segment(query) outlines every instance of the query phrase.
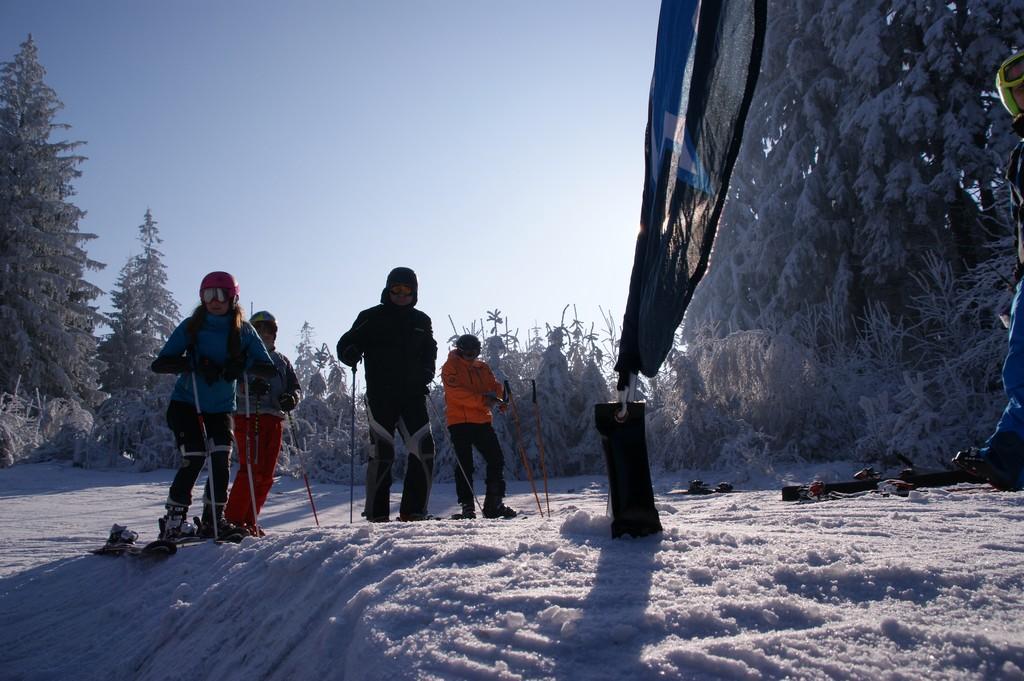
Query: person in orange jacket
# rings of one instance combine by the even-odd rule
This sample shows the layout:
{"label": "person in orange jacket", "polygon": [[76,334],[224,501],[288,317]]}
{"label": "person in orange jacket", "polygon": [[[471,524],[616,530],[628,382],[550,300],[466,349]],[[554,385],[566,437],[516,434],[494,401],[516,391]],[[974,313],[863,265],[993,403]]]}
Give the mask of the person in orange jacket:
{"label": "person in orange jacket", "polygon": [[488,365],[478,359],[482,347],[476,335],[467,334],[459,337],[442,368],[441,375],[444,386],[448,426],[457,459],[455,474],[458,500],[462,507],[462,519],[476,518],[472,482],[474,469],[472,451],[474,446],[481,452],[486,464],[484,518],[514,518],[518,513],[503,503],[505,484],[503,477],[503,453],[492,424],[492,408],[497,404],[502,404],[503,390]]}

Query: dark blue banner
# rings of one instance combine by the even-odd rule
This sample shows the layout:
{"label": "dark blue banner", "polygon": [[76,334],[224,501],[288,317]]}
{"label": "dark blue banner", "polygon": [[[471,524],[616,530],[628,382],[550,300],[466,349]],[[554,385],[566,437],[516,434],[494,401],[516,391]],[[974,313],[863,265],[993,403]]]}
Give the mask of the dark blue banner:
{"label": "dark blue banner", "polygon": [[645,147],[646,167],[640,226],[623,325],[616,371],[654,376],[667,356],[696,286],[706,270],[735,161],[741,145],[744,124],[758,76],[766,26],[766,0],[662,0]]}

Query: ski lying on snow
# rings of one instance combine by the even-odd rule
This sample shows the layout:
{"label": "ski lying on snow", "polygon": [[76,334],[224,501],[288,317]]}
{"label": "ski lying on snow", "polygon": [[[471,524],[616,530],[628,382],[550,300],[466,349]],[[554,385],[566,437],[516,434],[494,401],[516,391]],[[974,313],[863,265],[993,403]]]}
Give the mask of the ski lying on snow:
{"label": "ski lying on snow", "polygon": [[988,482],[968,472],[960,470],[918,474],[909,470],[901,473],[898,477],[886,479],[868,476],[863,479],[844,482],[825,482],[817,480],[805,485],[791,485],[782,487],[782,500],[802,502],[846,498],[867,493],[877,493],[907,495],[912,490],[922,488],[946,487],[965,483],[982,484]]}
{"label": "ski lying on snow", "polygon": [[160,539],[145,544],[123,543],[108,543],[97,549],[90,550],[93,555],[119,556],[126,555],[136,557],[164,558],[174,554],[177,550],[178,544]]}
{"label": "ski lying on snow", "polygon": [[671,490],[666,494],[675,495],[702,496],[708,495],[740,492],[736,490],[732,484],[727,482],[721,482],[717,486],[712,487],[700,480],[691,480],[687,489],[679,489]]}
{"label": "ski lying on snow", "polygon": [[[528,517],[528,515],[521,512],[517,512],[517,515],[510,517],[505,517],[489,518],[478,516],[466,517],[462,514],[453,514],[446,520],[464,521],[481,520],[485,522],[494,521],[508,521]],[[444,518],[435,518],[442,521]]]}

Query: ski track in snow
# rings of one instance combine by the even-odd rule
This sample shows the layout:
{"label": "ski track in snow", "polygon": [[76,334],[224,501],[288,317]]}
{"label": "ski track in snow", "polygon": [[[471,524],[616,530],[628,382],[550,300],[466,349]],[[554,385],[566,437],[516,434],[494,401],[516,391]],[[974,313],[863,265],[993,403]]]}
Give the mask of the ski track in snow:
{"label": "ski track in snow", "polygon": [[[665,533],[657,538],[610,540],[603,478],[551,480],[552,518],[540,518],[527,483],[511,483],[510,505],[531,515],[510,521],[456,521],[349,525],[348,487],[313,484],[323,528],[314,527],[303,483],[285,478],[275,485],[262,517],[269,535],[234,545],[189,545],[168,559],[111,558],[85,554],[102,543],[112,521],[123,522],[151,540],[173,470],[141,474],[87,471],[54,464],[33,464],[0,470],[0,678],[7,680],[70,679],[780,679],[1024,679],[1024,494],[946,490],[914,491],[906,498],[875,495],[799,505],[780,501],[779,481],[764,481],[760,491],[696,497],[665,494],[686,484],[680,476],[655,481]],[[457,510],[452,483],[435,484],[431,510],[444,516]]]}

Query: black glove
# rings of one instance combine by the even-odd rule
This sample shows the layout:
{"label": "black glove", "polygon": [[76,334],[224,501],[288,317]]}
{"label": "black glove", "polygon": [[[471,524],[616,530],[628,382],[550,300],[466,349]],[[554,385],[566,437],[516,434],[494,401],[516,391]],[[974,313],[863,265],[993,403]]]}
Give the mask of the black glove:
{"label": "black glove", "polygon": [[240,379],[245,371],[246,357],[243,353],[235,356],[229,356],[223,370],[223,376],[226,381],[234,381]]}
{"label": "black glove", "polygon": [[223,367],[206,357],[199,359],[197,371],[204,379],[207,383],[211,385],[222,377]]}
{"label": "black glove", "polygon": [[191,363],[188,357],[184,356],[177,357],[169,356],[158,356],[151,365],[151,370],[155,373],[178,374],[188,372],[191,368]]}
{"label": "black glove", "polygon": [[249,387],[251,394],[259,398],[269,393],[271,388],[270,384],[265,380],[261,378],[254,378],[249,381]]}
{"label": "black glove", "polygon": [[362,359],[362,351],[356,344],[351,344],[345,348],[341,357],[340,358],[343,363],[350,367],[355,368]]}
{"label": "black glove", "polygon": [[280,395],[278,401],[279,406],[282,411],[287,412],[293,410],[296,406],[298,401],[296,396],[292,393],[285,392]]}

